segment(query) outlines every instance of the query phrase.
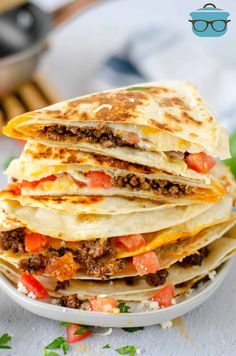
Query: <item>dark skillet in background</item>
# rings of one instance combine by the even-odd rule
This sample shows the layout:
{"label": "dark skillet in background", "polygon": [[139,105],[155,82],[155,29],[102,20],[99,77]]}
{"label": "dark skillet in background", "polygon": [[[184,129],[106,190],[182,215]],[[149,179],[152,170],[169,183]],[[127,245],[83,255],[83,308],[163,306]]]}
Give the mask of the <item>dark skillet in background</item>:
{"label": "dark skillet in background", "polygon": [[96,3],[101,3],[103,0],[74,0],[63,6],[51,13],[46,13],[33,3],[27,2],[8,11],[0,13],[0,97],[13,91],[20,85],[30,79],[33,73],[36,68],[41,55],[44,51],[46,47],[46,39],[51,30],[60,25],[77,13]]}

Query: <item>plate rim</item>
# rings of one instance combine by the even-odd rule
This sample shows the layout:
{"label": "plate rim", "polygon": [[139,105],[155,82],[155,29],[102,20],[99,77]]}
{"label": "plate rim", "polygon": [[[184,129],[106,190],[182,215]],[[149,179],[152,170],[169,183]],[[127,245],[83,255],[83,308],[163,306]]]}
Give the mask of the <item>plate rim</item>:
{"label": "plate rim", "polygon": [[[1,271],[0,274],[0,288],[15,302],[23,308],[24,308],[24,302],[30,307],[30,311],[35,308],[40,311],[40,310],[44,309],[45,312],[50,310],[50,312],[58,313],[58,317],[62,312],[66,315],[73,315],[75,312],[77,316],[85,317],[93,315],[99,316],[100,314],[103,318],[111,320],[120,320],[129,319],[134,317],[141,318],[148,315],[150,317],[159,315],[162,316],[168,312],[175,311],[177,312],[182,309],[187,309],[187,311],[191,310],[189,308],[194,300],[196,303],[196,307],[209,298],[216,290],[227,276],[233,264],[233,258],[231,258],[224,263],[221,269],[217,274],[213,280],[200,291],[195,295],[191,296],[180,302],[176,304],[169,307],[156,310],[152,311],[147,311],[124,313],[116,314],[100,312],[95,312],[83,310],[68,308],[41,301],[31,299],[18,291],[15,287]],[[207,291],[209,295],[202,301],[203,296]],[[36,312],[35,314],[42,316]],[[29,310],[27,307],[25,309]]]}

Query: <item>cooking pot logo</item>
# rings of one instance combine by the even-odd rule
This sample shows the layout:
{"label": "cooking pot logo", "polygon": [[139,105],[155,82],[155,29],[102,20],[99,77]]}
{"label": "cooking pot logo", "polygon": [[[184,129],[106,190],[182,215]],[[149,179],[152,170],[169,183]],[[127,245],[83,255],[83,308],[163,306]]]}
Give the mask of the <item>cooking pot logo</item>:
{"label": "cooking pot logo", "polygon": [[218,8],[212,3],[208,3],[201,8],[195,11],[190,13],[192,20],[188,20],[192,23],[192,29],[195,34],[200,37],[219,37],[223,35],[227,32],[227,24],[232,20],[228,20],[229,13],[223,10]]}

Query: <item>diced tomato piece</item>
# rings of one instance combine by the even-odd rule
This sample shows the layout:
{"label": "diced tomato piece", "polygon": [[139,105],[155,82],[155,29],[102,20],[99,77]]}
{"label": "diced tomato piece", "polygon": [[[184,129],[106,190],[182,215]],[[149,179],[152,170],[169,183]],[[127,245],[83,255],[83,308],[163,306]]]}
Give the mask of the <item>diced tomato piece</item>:
{"label": "diced tomato piece", "polygon": [[66,333],[67,331],[67,339],[68,343],[73,343],[78,342],[86,338],[91,335],[92,331],[86,328],[81,334],[76,334],[76,332],[82,328],[85,328],[82,326],[80,326],[76,324],[71,323],[73,324],[68,325],[67,328]]}
{"label": "diced tomato piece", "polygon": [[88,186],[91,188],[103,188],[108,189],[110,188],[112,183],[111,181],[111,177],[107,174],[103,172],[95,171],[91,171],[86,173],[85,174],[85,175],[88,179]]}
{"label": "diced tomato piece", "polygon": [[129,133],[127,136],[127,142],[130,144],[138,144],[140,142],[140,138],[137,134],[133,133]]}
{"label": "diced tomato piece", "polygon": [[134,234],[132,235],[114,237],[115,245],[123,247],[127,250],[130,251],[134,251],[147,244],[146,243],[146,242],[143,236],[144,235],[138,234]]}
{"label": "diced tomato piece", "polygon": [[50,176],[42,178],[42,179],[30,182],[30,181],[23,180],[21,184],[21,187],[24,188],[28,188],[33,189],[35,188],[41,183],[49,181],[54,181],[58,178],[54,175],[50,175]]}
{"label": "diced tomato piece", "polygon": [[82,182],[83,181],[75,180],[74,178],[74,180],[79,187],[83,187],[86,186],[86,183]]}
{"label": "diced tomato piece", "polygon": [[31,233],[27,234],[26,232],[25,239],[25,248],[27,252],[37,252],[41,250],[46,246],[48,241],[47,236],[39,234],[40,233]]}
{"label": "diced tomato piece", "polygon": [[12,193],[16,195],[20,195],[21,193],[21,189],[19,184],[15,183],[10,183],[6,188],[7,191],[11,191]]}
{"label": "diced tomato piece", "polygon": [[151,301],[157,301],[160,307],[167,307],[172,305],[172,301],[174,297],[174,288],[173,284],[170,283],[161,289],[156,292],[153,297],[150,298]]}
{"label": "diced tomato piece", "polygon": [[19,279],[19,282],[23,284],[23,285],[26,289],[28,293],[32,292],[36,297],[38,299],[43,299],[48,297],[49,296],[48,292],[40,282],[32,275],[28,272],[26,271],[25,273],[24,271]]}
{"label": "diced tomato piece", "polygon": [[189,154],[185,159],[186,164],[187,162],[188,167],[200,173],[208,173],[213,167],[216,163],[216,161],[210,156],[203,152],[199,152],[201,153],[197,153]]}
{"label": "diced tomato piece", "polygon": [[19,141],[20,145],[24,146],[25,145],[27,141],[22,139],[17,140]]}
{"label": "diced tomato piece", "polygon": [[142,276],[150,273],[154,273],[160,269],[160,265],[156,254],[155,252],[148,252],[133,257],[133,263],[135,268],[141,277]]}
{"label": "diced tomato piece", "polygon": [[90,304],[90,308],[92,311],[101,312],[114,312],[118,307],[118,301],[112,298],[100,297],[93,297],[95,298],[91,298],[89,304]]}

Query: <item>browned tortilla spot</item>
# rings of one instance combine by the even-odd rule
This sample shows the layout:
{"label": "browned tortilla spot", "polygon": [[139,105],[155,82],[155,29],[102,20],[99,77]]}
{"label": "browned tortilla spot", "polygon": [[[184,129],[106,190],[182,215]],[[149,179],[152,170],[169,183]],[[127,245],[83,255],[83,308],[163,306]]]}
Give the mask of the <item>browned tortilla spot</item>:
{"label": "browned tortilla spot", "polygon": [[202,122],[195,119],[191,117],[188,113],[184,112],[182,114],[182,118],[181,122],[184,122],[185,120],[186,124],[190,122],[199,126],[202,125]]}
{"label": "browned tortilla spot", "polygon": [[156,121],[153,119],[149,119],[149,121],[150,125],[155,126],[160,129],[165,130],[170,132],[174,132],[182,130],[176,126],[176,128],[174,128],[174,129],[167,124],[163,123],[160,123]]}
{"label": "browned tortilla spot", "polygon": [[161,98],[159,101],[159,105],[162,107],[178,107],[183,110],[191,110],[191,108],[181,99],[177,97],[164,97],[166,98]]}

